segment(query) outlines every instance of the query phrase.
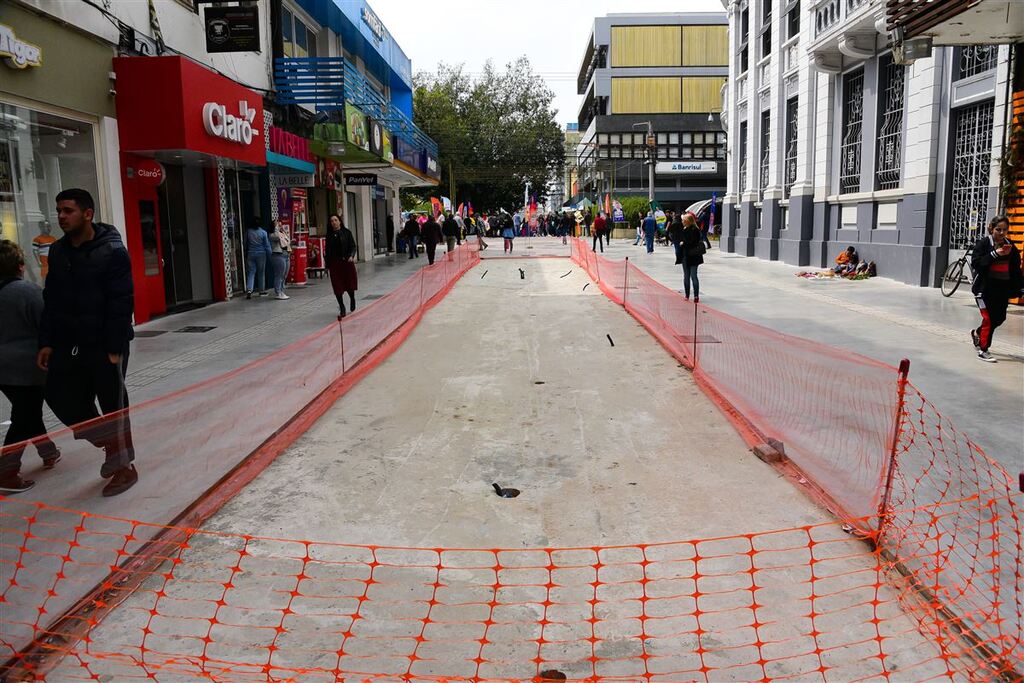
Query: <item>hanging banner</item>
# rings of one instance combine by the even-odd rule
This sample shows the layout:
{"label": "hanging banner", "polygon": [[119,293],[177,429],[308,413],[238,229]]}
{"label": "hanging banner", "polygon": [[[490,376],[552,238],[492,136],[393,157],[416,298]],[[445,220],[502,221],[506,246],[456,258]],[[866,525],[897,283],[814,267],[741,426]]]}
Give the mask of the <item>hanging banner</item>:
{"label": "hanging banner", "polygon": [[612,214],[613,218],[613,222],[625,222],[626,220],[623,208],[619,201],[616,200],[612,202],[613,209]]}
{"label": "hanging banner", "polygon": [[260,39],[258,5],[254,4],[250,6],[223,7],[213,6],[205,7],[206,48],[208,53],[251,52],[260,52]]}
{"label": "hanging banner", "polygon": [[367,127],[367,117],[362,111],[349,104],[345,104],[346,120],[346,133],[348,142],[365,151],[370,151],[370,146],[369,135]]}

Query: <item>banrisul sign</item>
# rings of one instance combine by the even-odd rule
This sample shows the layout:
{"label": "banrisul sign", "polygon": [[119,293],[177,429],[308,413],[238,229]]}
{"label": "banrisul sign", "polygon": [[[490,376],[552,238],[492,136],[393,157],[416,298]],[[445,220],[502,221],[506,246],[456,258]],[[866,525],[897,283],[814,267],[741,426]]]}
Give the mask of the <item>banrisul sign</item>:
{"label": "banrisul sign", "polygon": [[4,58],[10,67],[21,69],[42,66],[42,51],[40,47],[19,38],[10,26],[0,24],[0,58]]}

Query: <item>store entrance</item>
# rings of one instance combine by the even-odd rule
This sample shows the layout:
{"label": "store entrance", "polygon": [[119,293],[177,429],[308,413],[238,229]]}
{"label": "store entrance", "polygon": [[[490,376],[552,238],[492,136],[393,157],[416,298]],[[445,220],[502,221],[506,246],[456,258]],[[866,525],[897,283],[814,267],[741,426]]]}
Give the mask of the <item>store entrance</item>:
{"label": "store entrance", "polygon": [[191,304],[194,300],[192,283],[191,264],[182,166],[165,165],[166,180],[158,189],[158,194],[161,220],[159,232],[163,262],[164,293],[167,312],[174,312],[179,306]]}

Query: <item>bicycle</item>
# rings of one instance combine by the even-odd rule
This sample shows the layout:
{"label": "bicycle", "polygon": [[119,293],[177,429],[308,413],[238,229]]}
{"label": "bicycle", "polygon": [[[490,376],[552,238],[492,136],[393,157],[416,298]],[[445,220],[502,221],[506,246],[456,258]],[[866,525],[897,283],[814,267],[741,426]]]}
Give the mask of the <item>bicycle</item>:
{"label": "bicycle", "polygon": [[971,264],[972,248],[968,248],[963,256],[949,265],[944,273],[941,285],[941,292],[944,297],[951,297],[957,290],[961,283],[965,281],[963,276],[966,269],[968,277],[966,281],[973,282],[974,276],[974,272]]}

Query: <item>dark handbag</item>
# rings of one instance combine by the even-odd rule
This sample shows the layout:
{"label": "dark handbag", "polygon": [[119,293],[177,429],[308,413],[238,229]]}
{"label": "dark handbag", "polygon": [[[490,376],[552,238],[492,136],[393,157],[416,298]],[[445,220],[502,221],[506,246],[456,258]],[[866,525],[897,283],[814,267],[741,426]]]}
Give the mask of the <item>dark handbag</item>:
{"label": "dark handbag", "polygon": [[697,254],[702,256],[707,253],[707,249],[705,244],[702,241],[697,244],[696,249]]}

